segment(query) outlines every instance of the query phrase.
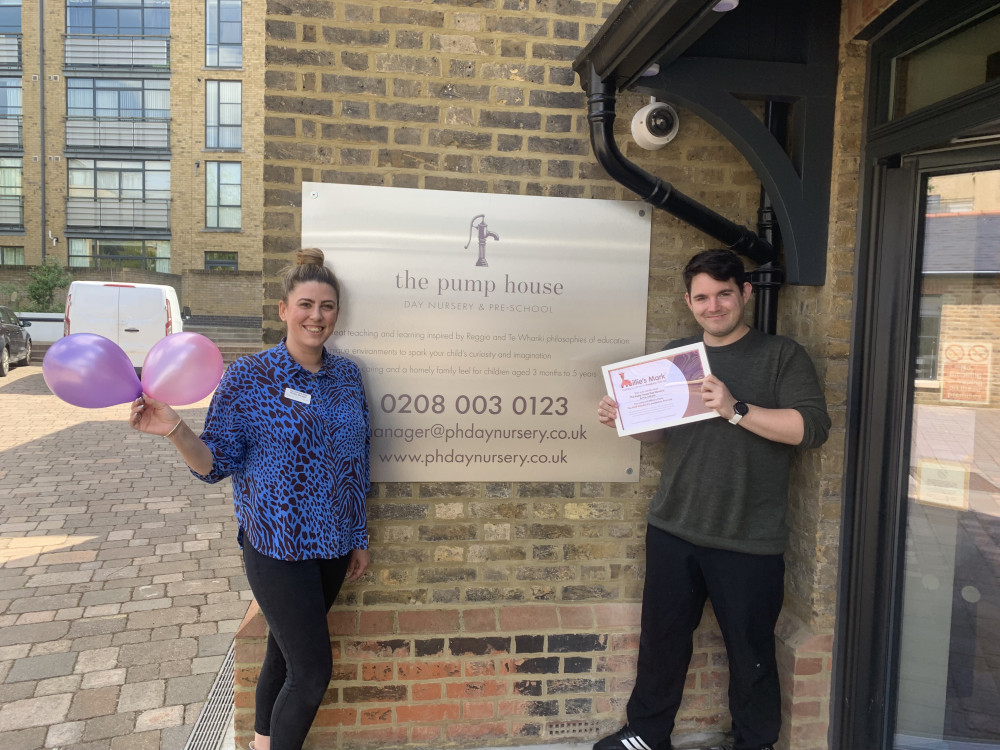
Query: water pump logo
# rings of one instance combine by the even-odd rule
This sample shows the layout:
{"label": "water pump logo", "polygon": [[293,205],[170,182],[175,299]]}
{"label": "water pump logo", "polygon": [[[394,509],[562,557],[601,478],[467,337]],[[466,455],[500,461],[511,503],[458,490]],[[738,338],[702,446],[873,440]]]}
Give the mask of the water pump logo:
{"label": "water pump logo", "polygon": [[486,246],[487,240],[491,238],[496,241],[500,240],[498,235],[488,229],[484,214],[480,214],[473,217],[470,223],[469,232],[469,239],[465,247],[467,250],[472,241],[474,228],[478,230],[478,259],[475,265],[478,266],[487,267],[488,263],[486,259]]}

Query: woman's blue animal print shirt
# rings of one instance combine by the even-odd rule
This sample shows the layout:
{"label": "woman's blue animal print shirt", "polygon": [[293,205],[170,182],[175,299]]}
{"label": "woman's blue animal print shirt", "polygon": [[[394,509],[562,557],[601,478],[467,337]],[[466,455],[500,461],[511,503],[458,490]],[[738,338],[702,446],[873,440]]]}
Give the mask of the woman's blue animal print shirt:
{"label": "woman's blue animal print shirt", "polygon": [[340,557],[355,549],[367,549],[365,500],[369,490],[369,414],[360,372],[353,362],[324,350],[321,370],[314,374],[294,361],[283,342],[259,354],[243,357],[229,366],[211,401],[202,438],[213,454],[213,468],[207,475],[194,475],[211,484],[231,475],[241,539],[265,556],[286,561]]}

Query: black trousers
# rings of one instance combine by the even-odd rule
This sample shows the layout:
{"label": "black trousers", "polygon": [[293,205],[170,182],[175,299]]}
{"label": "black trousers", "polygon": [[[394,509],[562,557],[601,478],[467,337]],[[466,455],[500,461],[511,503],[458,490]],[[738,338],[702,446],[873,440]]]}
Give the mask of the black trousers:
{"label": "black trousers", "polygon": [[255,694],[255,732],[271,737],[271,750],[300,750],[328,687],[332,673],[332,654],[327,615],[345,579],[349,557],[300,561],[281,561],[262,555],[244,541],[243,549],[246,572],[251,589],[267,621],[269,629],[265,655]]}
{"label": "black trousers", "polygon": [[736,750],[748,750],[776,743],[780,727],[780,688],[776,662],[774,631],[783,600],[784,559],[782,555],[752,555],[694,545],[649,525],[646,535],[646,568],[636,682],[627,706],[628,724],[655,750],[668,749],[693,649],[692,636],[700,621],[707,597],[712,603],[727,650],[730,674],[729,701]]}

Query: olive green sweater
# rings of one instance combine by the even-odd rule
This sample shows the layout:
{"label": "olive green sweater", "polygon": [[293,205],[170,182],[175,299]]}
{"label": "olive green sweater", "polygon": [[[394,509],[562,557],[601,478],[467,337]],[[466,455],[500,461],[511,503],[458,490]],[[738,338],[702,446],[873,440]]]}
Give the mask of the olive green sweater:
{"label": "olive green sweater", "polygon": [[[706,347],[711,370],[729,389],[735,399],[764,408],[795,408],[804,418],[804,438],[798,447],[772,442],[722,418],[714,418],[666,429],[667,445],[659,487],[650,504],[648,523],[694,544],[754,554],[778,554],[784,551],[788,537],[786,514],[790,463],[797,450],[821,446],[829,436],[830,420],[813,365],[804,349],[790,338],[768,335],[753,329],[736,342],[723,347]],[[700,342],[701,335],[669,343],[666,348]]]}

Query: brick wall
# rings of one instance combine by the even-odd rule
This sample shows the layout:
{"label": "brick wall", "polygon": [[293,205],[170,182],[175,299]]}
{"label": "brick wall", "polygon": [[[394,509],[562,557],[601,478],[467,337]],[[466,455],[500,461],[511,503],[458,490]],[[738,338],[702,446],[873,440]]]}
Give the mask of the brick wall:
{"label": "brick wall", "polygon": [[[639,483],[394,483],[374,486],[369,506],[374,563],[363,581],[346,586],[332,616],[337,673],[312,735],[311,747],[478,746],[593,738],[621,723],[633,673],[642,582],[644,517],[658,478],[661,448],[644,445]],[[473,3],[270,0],[266,23],[264,210],[265,342],[273,345],[281,335],[276,274],[300,243],[300,185],[308,181],[588,198],[634,199],[598,167],[590,152],[584,96],[570,68],[573,60],[615,4],[558,0],[483,0]],[[800,462],[793,484],[793,534],[787,605],[779,640],[786,690],[784,747],[825,748],[829,690],[853,256],[860,111],[846,109],[840,118],[828,286],[783,291],[781,332],[801,338],[816,359],[834,412],[835,431],[828,445]],[[619,100],[618,141],[627,157],[738,223],[754,226],[760,183],[735,149],[706,124],[682,109],[678,139],[662,152],[643,152],[627,137],[629,118],[647,99],[628,94]],[[684,303],[680,270],[691,255],[715,242],[659,211],[653,217],[646,350],[696,330]],[[728,728],[724,651],[709,608],[699,632],[675,741],[717,740]],[[245,742],[252,732],[252,693],[265,623],[253,609],[237,636],[237,735]],[[861,97],[864,52],[845,44],[842,96]]]}
{"label": "brick wall", "polygon": [[182,274],[183,281],[184,305],[190,307],[192,315],[203,316],[259,317],[262,279],[259,271],[218,271],[190,270]]}
{"label": "brick wall", "polygon": [[[641,607],[636,603],[553,603],[512,605],[500,609],[490,606],[462,605],[417,609],[339,607],[329,618],[335,663],[334,677],[306,746],[317,748],[408,747],[481,746],[536,743],[543,740],[580,741],[619,728],[619,715],[631,689],[638,644],[637,629]],[[697,733],[726,719],[726,704],[718,699],[719,688],[725,684],[724,650],[710,612],[696,635],[697,652],[692,661],[683,717],[678,724],[678,733]],[[253,708],[254,688],[265,648],[266,627],[254,603],[240,628],[235,655],[237,712],[249,716]]]}

